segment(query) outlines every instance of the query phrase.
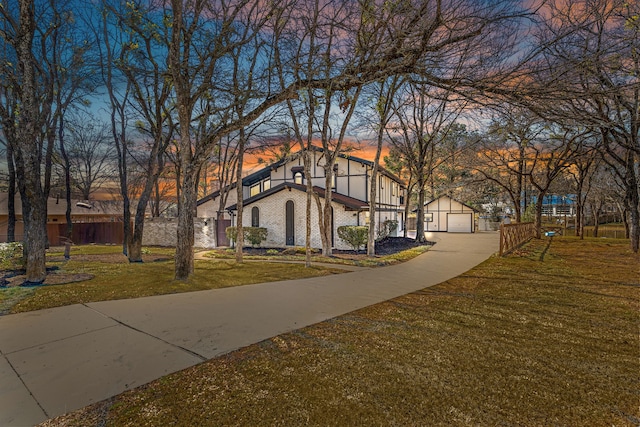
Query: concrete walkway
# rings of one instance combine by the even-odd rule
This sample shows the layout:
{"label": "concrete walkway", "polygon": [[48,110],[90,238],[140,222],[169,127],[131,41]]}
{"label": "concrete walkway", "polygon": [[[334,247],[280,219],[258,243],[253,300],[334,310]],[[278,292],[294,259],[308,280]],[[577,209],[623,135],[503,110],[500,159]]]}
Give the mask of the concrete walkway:
{"label": "concrete walkway", "polygon": [[428,236],[436,245],[423,255],[403,264],[322,277],[144,298],[83,304],[0,317],[0,426],[28,426],[107,398],[165,375],[274,336],[443,282],[464,272],[485,260],[498,250],[498,234],[494,232],[471,234],[440,233]]}

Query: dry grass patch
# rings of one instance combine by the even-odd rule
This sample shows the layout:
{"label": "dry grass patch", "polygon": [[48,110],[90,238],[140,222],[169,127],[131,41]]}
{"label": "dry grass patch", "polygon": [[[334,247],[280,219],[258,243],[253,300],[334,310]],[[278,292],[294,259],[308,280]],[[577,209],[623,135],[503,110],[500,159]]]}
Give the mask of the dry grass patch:
{"label": "dry grass patch", "polygon": [[30,288],[11,287],[0,290],[0,310],[12,313],[30,311],[79,303],[83,303],[213,289],[257,283],[320,276],[343,272],[342,270],[319,267],[306,268],[298,264],[266,263],[253,263],[237,264],[233,262],[195,260],[195,274],[186,282],[174,280],[173,250],[162,248],[151,248],[143,257],[145,263],[129,263],[118,247],[110,246],[88,246],[76,248],[70,260],[65,262],[60,254],[55,251],[49,254],[48,264],[57,270],[48,275],[45,286]]}
{"label": "dry grass patch", "polygon": [[466,274],[445,283],[253,345],[186,370],[168,376],[107,401],[44,424],[49,426],[94,425],[128,426],[313,425],[321,426],[366,425],[446,426],[489,425],[564,426],[587,425],[637,426],[640,422],[640,368],[638,256],[627,249],[628,242],[581,241],[573,239],[554,239],[547,248],[547,240],[533,241],[513,256],[491,259]]}

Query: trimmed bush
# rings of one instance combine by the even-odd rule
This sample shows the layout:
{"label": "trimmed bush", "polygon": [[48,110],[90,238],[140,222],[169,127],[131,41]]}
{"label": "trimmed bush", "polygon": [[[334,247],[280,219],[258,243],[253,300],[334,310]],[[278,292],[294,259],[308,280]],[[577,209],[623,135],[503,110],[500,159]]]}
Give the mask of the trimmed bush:
{"label": "trimmed bush", "polygon": [[368,239],[368,226],[340,226],[337,230],[338,235],[340,239],[341,239],[351,246],[357,252],[361,246],[366,244]]}
{"label": "trimmed bush", "polygon": [[227,238],[234,241],[234,242],[237,241],[237,227],[233,226],[228,226],[230,227],[226,227],[225,231]]}
{"label": "trimmed bush", "polygon": [[259,246],[262,242],[266,240],[267,236],[267,229],[262,227],[246,227],[243,228],[245,240],[249,242],[253,246]]}
{"label": "trimmed bush", "polygon": [[392,233],[396,231],[398,227],[398,221],[394,220],[385,220],[380,226],[378,232],[377,240],[382,240],[387,237]]}
{"label": "trimmed bush", "polygon": [[[268,232],[266,228],[260,227],[243,227],[243,232],[244,240],[250,243],[254,247],[259,245],[266,240]],[[237,226],[226,227],[225,231],[228,238],[234,241],[237,241]]]}

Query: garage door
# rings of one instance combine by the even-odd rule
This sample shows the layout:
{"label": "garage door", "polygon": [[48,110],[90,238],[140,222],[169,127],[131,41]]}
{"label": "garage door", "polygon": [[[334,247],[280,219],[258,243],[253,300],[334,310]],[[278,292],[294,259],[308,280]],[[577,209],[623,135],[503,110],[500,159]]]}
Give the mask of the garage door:
{"label": "garage door", "polygon": [[447,232],[467,232],[469,233],[473,231],[473,213],[449,213],[447,216]]}

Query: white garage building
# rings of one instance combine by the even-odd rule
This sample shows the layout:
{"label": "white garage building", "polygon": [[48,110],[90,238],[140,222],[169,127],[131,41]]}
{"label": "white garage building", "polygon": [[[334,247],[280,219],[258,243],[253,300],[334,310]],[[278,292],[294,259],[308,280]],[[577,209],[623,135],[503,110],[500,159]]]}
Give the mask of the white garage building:
{"label": "white garage building", "polygon": [[475,232],[475,217],[476,211],[471,207],[463,203],[446,196],[442,196],[426,204],[425,205],[425,227],[425,231],[461,232],[466,233],[470,233]]}

